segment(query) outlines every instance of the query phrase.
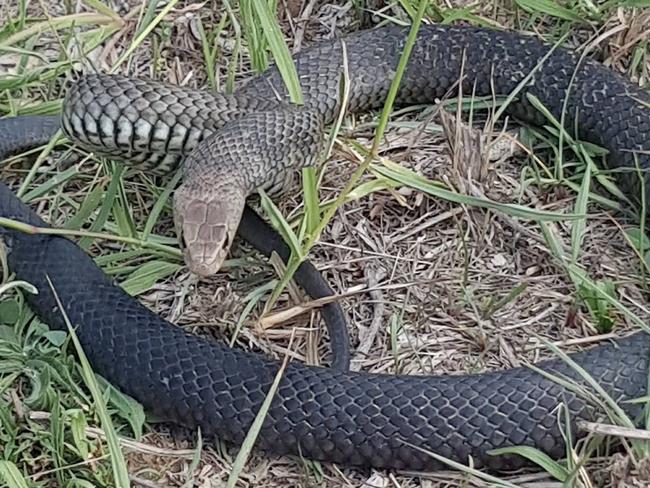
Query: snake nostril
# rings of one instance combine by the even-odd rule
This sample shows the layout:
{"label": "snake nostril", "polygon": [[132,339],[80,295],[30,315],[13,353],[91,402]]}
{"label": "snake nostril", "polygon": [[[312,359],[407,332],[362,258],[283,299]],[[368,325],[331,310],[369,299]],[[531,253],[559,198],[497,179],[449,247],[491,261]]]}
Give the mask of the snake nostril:
{"label": "snake nostril", "polygon": [[208,277],[214,274],[209,264],[208,263],[204,263],[199,267],[201,268],[200,272],[201,276]]}

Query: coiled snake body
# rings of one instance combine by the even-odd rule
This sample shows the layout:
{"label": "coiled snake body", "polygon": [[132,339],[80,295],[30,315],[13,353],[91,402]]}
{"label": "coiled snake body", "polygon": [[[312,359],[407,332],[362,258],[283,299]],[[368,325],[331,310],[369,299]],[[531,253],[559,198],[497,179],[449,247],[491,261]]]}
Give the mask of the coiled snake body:
{"label": "coiled snake body", "polygon": [[[342,56],[340,40],[302,51],[295,59],[305,98],[305,108],[286,106],[287,94],[278,72],[272,69],[229,96],[208,94],[118,77],[86,76],[71,89],[64,105],[63,128],[76,142],[97,152],[134,161],[150,169],[168,170],[186,153],[184,182],[175,197],[175,209],[191,260],[208,272],[231,242],[247,195],[262,185],[280,185],[288,169],[311,163],[322,141],[323,128],[338,111]],[[471,457],[475,466],[502,470],[521,466],[525,461],[516,455],[490,456],[489,449],[517,445],[535,446],[554,457],[565,455],[564,427],[558,424],[557,408],[562,402],[569,408],[575,434],[577,419],[596,419],[599,412],[579,396],[527,367],[476,375],[422,377],[353,373],[292,363],[287,367],[258,438],[257,447],[279,454],[299,454],[308,458],[347,464],[390,468],[431,469],[443,466],[424,450],[464,463]],[[8,245],[8,264],[18,277],[39,287],[39,296],[28,296],[29,303],[50,327],[65,328],[45,276],[50,278],[95,370],[156,414],[235,443],[242,442],[278,369],[277,362],[188,334],[144,308],[111,282],[81,249],[65,238],[27,235],[5,228],[2,233]],[[507,111],[531,123],[544,122],[527,97],[534,94],[573,135],[609,149],[608,163],[624,168],[650,166],[650,95],[629,81],[594,62],[521,35],[484,29],[441,26],[422,26],[398,95],[399,104],[430,103],[445,95],[460,78],[464,93],[508,95],[525,81]],[[349,111],[362,111],[382,106],[408,33],[404,28],[389,27],[352,35],[345,40],[350,79]],[[647,386],[650,339],[644,332],[571,356],[618,402],[643,395]],[[0,192],[0,215],[42,225],[42,221],[3,186]],[[573,369],[557,359],[536,365],[544,370],[585,383]],[[621,176],[619,181],[635,196],[635,175]],[[641,409],[633,404],[624,404],[627,412],[636,417]]]}

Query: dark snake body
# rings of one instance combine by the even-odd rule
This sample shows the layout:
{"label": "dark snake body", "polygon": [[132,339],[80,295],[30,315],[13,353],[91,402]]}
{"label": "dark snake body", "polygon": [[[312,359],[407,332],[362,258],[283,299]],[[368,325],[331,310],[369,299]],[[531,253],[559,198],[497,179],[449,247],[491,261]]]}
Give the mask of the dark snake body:
{"label": "dark snake body", "polygon": [[[443,467],[422,449],[464,463],[471,457],[475,466],[501,470],[519,467],[525,463],[519,456],[489,456],[489,449],[518,445],[535,446],[555,458],[565,457],[564,426],[558,425],[560,404],[569,407],[574,435],[578,419],[598,419],[601,412],[567,389],[526,367],[475,375],[421,377],[345,372],[290,363],[259,434],[257,446],[275,454],[299,454],[308,458],[353,465],[422,470]],[[27,300],[43,320],[57,329],[65,327],[45,277],[49,276],[96,372],[139,401],[152,413],[235,443],[242,442],[278,370],[279,364],[262,356],[231,348],[188,334],[157,316],[116,287],[80,248],[65,238],[26,235],[7,229],[1,230],[9,247],[8,262],[17,277],[35,284],[41,293]],[[543,121],[527,99],[528,94],[536,96],[558,120],[566,107],[565,127],[580,138],[608,148],[610,164],[633,169],[636,155],[641,169],[650,166],[650,96],[634,84],[594,62],[585,59],[577,68],[579,57],[561,48],[552,52],[510,106],[508,112],[535,124]],[[398,99],[401,104],[431,102],[445,94],[463,74],[463,93],[508,95],[550,50],[537,40],[515,34],[472,28],[422,26]],[[360,111],[382,105],[408,32],[400,28],[386,28],[353,35],[346,40],[351,82],[350,110]],[[572,356],[617,402],[646,394],[650,347],[650,336],[641,332]],[[296,63],[309,110],[320,112],[329,121],[336,112],[340,65],[340,41],[306,50],[297,55]],[[278,74],[272,70],[237,92],[236,97],[286,95]],[[42,221],[3,186],[0,192],[0,215],[42,225]],[[578,373],[558,359],[541,363],[536,366],[584,384]],[[621,404],[634,419],[641,413],[640,405]],[[634,197],[634,177],[619,179]]]}

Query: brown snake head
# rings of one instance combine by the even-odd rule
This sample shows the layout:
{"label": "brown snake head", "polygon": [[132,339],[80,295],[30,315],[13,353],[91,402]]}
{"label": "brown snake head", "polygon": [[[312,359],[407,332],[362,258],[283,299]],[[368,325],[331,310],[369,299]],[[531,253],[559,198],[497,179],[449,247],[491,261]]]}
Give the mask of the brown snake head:
{"label": "brown snake head", "polygon": [[183,184],[177,188],[174,198],[174,220],[184,254],[184,258],[189,267],[190,271],[200,276],[206,277],[217,273],[225,260],[235,236],[245,204],[245,194],[235,186],[223,187],[216,185],[198,187],[194,184]]}

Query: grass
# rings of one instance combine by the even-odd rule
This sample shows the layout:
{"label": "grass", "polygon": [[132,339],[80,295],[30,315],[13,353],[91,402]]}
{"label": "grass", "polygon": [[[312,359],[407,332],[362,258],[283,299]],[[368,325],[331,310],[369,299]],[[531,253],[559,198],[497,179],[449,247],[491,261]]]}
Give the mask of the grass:
{"label": "grass", "polygon": [[[642,306],[647,249],[644,230],[612,223],[590,213],[594,202],[615,209],[621,193],[597,164],[602,155],[599,149],[575,140],[550,117],[546,128],[525,128],[521,133],[529,165],[497,184],[486,196],[460,195],[441,178],[431,178],[421,156],[440,150],[440,133],[426,110],[394,112],[389,102],[378,118],[340,117],[331,131],[326,170],[305,170],[301,195],[276,204],[262,197],[262,209],[293,246],[295,257],[279,278],[244,247],[229,260],[223,276],[199,283],[184,271],[171,224],[170,194],[177,180],[147,176],[110,161],[99,160],[55,141],[39,152],[35,163],[24,166],[20,157],[4,164],[3,180],[19,184],[20,192],[57,230],[75,237],[127,291],[168,317],[199,333],[229,336],[233,347],[252,348],[280,357],[319,363],[325,349],[317,331],[298,320],[281,329],[259,333],[255,317],[292,304],[297,296],[288,279],[302,257],[314,258],[340,290],[352,289],[364,280],[366,268],[387,266],[388,279],[374,287],[378,297],[368,301],[364,290],[352,291],[347,309],[350,323],[363,328],[372,314],[372,300],[383,300],[385,318],[368,357],[356,358],[365,370],[417,373],[472,371],[511,366],[510,349],[523,354],[524,361],[551,353],[562,355],[557,345],[587,336],[645,326],[647,318]],[[23,304],[28,286],[12,280],[3,265],[0,311],[0,475],[9,486],[117,486],[126,469],[133,484],[189,486],[203,482],[245,484],[250,478],[269,485],[363,486],[364,473],[300,460],[273,462],[244,450],[236,460],[221,444],[186,442],[153,428],[139,406],[101,382],[94,386],[88,367],[73,360],[74,337],[47,330]],[[287,43],[295,29],[313,30],[334,20],[356,20],[362,9],[352,9],[341,18],[335,9],[311,13],[322,22],[289,25],[280,2],[226,2],[202,11],[183,1],[141,3],[131,13],[114,11],[99,0],[86,1],[84,12],[67,11],[53,3],[35,4],[21,0],[0,31],[0,54],[15,61],[16,75],[0,78],[0,112],[7,114],[56,113],[63,95],[62,81],[80,61],[85,66],[231,91],[237,82],[277,61],[289,86],[296,86]],[[448,2],[389,1],[375,16],[383,21],[410,24],[419,18],[448,23],[461,21],[533,31],[552,43],[565,38],[579,47],[608,30],[619,5],[632,2],[552,1],[481,2],[460,7]],[[552,462],[529,450],[525,453],[540,462],[539,480],[566,480],[567,486],[593,486],[609,465],[598,458],[599,439],[584,446],[569,446],[567,463]],[[625,39],[606,46],[617,70],[648,80],[647,36],[624,48]],[[494,267],[491,256],[533,259],[540,252],[555,259],[534,276]],[[525,486],[525,477],[512,476],[497,480],[463,467],[464,474],[452,475],[458,484]],[[168,456],[147,455],[135,448],[125,451],[122,463],[115,444],[127,437],[165,449]],[[537,248],[511,250],[512,229],[528,233]],[[553,329],[564,317],[563,310],[582,310],[577,328]],[[630,426],[613,402],[599,399],[613,424]],[[630,440],[630,458],[638,465],[648,448],[644,440]],[[544,192],[563,192],[565,203],[539,204]],[[423,142],[407,143],[414,158],[394,142],[415,133]],[[591,262],[597,252],[614,257],[616,268]],[[427,227],[428,220],[460,207],[462,211]],[[461,114],[478,107],[477,101],[464,97]],[[46,59],[39,42],[56,49],[55,59]],[[95,439],[87,433],[99,425],[109,437]],[[631,24],[645,13],[629,9],[624,13]],[[393,482],[407,487],[412,481],[409,476],[394,475]],[[175,453],[196,448],[193,461]],[[432,483],[447,483],[445,473],[429,477]],[[531,333],[518,329],[517,320],[535,327]],[[484,335],[498,337],[498,344],[475,339]],[[610,195],[595,192],[596,185],[607,188]],[[415,225],[424,229],[406,238]],[[531,337],[541,339],[530,352]],[[501,114],[488,99],[484,106]]]}

